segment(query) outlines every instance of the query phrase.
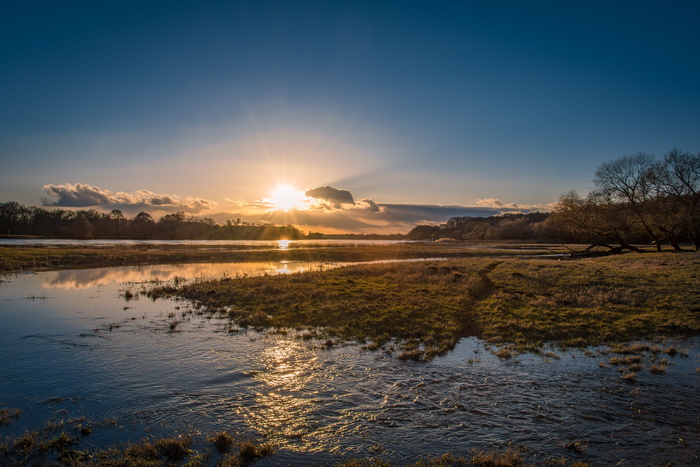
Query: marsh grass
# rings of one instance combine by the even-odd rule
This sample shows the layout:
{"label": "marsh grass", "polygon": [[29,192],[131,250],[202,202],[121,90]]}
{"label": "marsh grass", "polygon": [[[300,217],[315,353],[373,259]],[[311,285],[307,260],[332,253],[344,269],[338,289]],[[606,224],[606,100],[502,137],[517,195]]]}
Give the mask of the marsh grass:
{"label": "marsh grass", "polygon": [[[27,432],[13,438],[8,438],[0,447],[0,465],[6,466],[45,465],[57,465],[93,467],[97,466],[110,467],[126,467],[139,466],[144,467],[191,466],[209,465],[205,461],[211,458],[213,453],[206,449],[197,452],[192,446],[195,441],[192,436],[188,435],[157,439],[144,439],[132,444],[116,446],[101,450],[77,449],[81,439],[70,436],[67,431],[46,430]],[[220,454],[224,454],[232,450],[233,446],[239,446],[237,451],[225,457],[216,465],[225,466],[244,466],[273,453],[273,447],[268,444],[260,444],[247,440],[236,440],[224,431],[208,439]]]}
{"label": "marsh grass", "polygon": [[228,432],[224,431],[218,433],[209,439],[208,441],[212,443],[216,448],[218,452],[222,453],[226,453],[230,451],[233,447],[235,443],[235,440]]}
{"label": "marsh grass", "polygon": [[190,436],[179,436],[181,437],[161,439],[155,442],[154,446],[159,456],[166,458],[169,462],[176,462],[181,460],[187,456],[193,451],[189,448],[192,442]]}
{"label": "marsh grass", "polygon": [[0,426],[4,425],[8,425],[13,422],[21,416],[22,410],[15,408],[0,408]]}
{"label": "marsh grass", "polygon": [[674,347],[664,348],[636,342],[697,335],[700,331],[700,284],[695,278],[700,271],[700,257],[693,254],[662,253],[658,254],[636,254],[568,261],[522,258],[473,258],[438,262],[371,264],[277,276],[230,278],[154,288],[146,292],[151,298],[176,297],[192,301],[210,314],[225,310],[225,317],[240,326],[258,329],[295,329],[308,339],[358,342],[369,350],[395,349],[399,358],[406,360],[429,360],[452,349],[462,337],[477,336],[496,346],[502,358],[529,351],[547,356],[546,344],[562,349],[607,345],[616,353],[627,355],[664,352],[671,356],[678,352]]}
{"label": "marsh grass", "polygon": [[684,337],[700,333],[700,284],[694,278],[700,271],[700,258],[693,254],[640,254],[582,260],[578,261],[505,260],[488,275],[498,290],[478,304],[479,320],[484,338],[489,341],[514,343],[519,350],[538,351],[546,342],[552,342],[563,348],[599,345],[611,345],[617,353],[637,353],[651,350],[647,344],[626,345],[631,341],[661,339],[667,337]]}

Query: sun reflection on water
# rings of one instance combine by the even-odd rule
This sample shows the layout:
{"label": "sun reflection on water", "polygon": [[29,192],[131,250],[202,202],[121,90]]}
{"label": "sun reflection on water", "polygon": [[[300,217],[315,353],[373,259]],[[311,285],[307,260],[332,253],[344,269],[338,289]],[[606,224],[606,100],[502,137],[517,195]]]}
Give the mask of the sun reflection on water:
{"label": "sun reflection on water", "polygon": [[290,240],[278,240],[278,246],[279,250],[288,250],[292,241]]}
{"label": "sun reflection on water", "polygon": [[255,404],[247,414],[250,426],[260,427],[268,437],[282,443],[299,440],[312,431],[313,419],[317,418],[316,413],[319,409],[319,401],[317,391],[314,387],[318,387],[317,381],[323,372],[317,356],[309,352],[305,344],[293,339],[282,338],[274,345],[264,350],[260,356],[260,362],[263,367],[261,371],[255,373],[255,378],[265,384],[265,389],[255,395]]}

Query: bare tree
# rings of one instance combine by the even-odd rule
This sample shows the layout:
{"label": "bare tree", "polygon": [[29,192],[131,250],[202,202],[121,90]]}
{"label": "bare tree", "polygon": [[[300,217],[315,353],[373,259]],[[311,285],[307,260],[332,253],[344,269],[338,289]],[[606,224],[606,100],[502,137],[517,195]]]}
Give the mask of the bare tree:
{"label": "bare tree", "polygon": [[[561,241],[588,243],[592,246],[605,246],[612,250],[624,250],[641,251],[632,245],[633,241],[639,237],[639,228],[627,203],[618,203],[600,200],[593,197],[581,198],[574,191],[561,196],[556,208],[548,220],[549,227],[558,235]],[[613,247],[608,244],[612,242],[618,243],[619,247]]]}
{"label": "bare tree", "polygon": [[700,154],[696,155],[674,149],[665,155],[663,161],[658,163],[654,172],[655,180],[659,190],[659,199],[663,200],[663,204],[658,211],[664,214],[668,219],[669,224],[668,229],[674,235],[686,235],[692,242],[696,251],[700,250]]}
{"label": "bare tree", "polygon": [[598,169],[593,180],[596,188],[591,195],[592,199],[602,203],[608,202],[628,204],[644,231],[653,239],[658,251],[661,251],[662,235],[654,223],[652,214],[655,207],[650,203],[658,198],[658,186],[654,182],[654,170],[656,166],[654,155],[641,152],[634,155],[622,157],[613,161],[602,164]]}

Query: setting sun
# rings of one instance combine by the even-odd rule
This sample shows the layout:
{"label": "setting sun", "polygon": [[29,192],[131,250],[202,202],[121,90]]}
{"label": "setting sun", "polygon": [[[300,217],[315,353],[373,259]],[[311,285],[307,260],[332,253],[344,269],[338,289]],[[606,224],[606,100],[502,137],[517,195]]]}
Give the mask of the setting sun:
{"label": "setting sun", "polygon": [[278,210],[282,210],[286,212],[292,209],[305,209],[307,198],[303,192],[290,185],[283,184],[277,186],[272,192],[268,198],[264,198],[264,201],[270,204],[274,208]]}

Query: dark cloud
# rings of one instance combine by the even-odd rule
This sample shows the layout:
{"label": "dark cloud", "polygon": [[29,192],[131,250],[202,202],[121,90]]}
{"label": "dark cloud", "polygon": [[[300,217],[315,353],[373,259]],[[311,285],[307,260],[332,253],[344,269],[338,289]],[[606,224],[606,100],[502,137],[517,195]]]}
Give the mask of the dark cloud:
{"label": "dark cloud", "polygon": [[372,199],[368,198],[360,198],[362,199],[358,199],[358,204],[361,205],[365,205],[367,210],[371,212],[378,212],[382,211],[378,204],[373,201]]}
{"label": "dark cloud", "polygon": [[170,212],[181,211],[192,213],[198,213],[214,206],[218,203],[201,198],[181,197],[174,195],[157,194],[147,190],[140,190],[133,192],[113,192],[93,186],[79,183],[73,184],[66,183],[59,185],[48,184],[43,187],[49,198],[42,198],[44,206],[74,207],[101,207],[109,209],[121,209],[130,212],[136,212],[150,209]]}
{"label": "dark cloud", "polygon": [[338,189],[327,185],[313,188],[306,190],[305,196],[325,201],[331,204],[334,208],[339,209],[344,204],[355,205],[354,197],[350,191],[343,189]]}

